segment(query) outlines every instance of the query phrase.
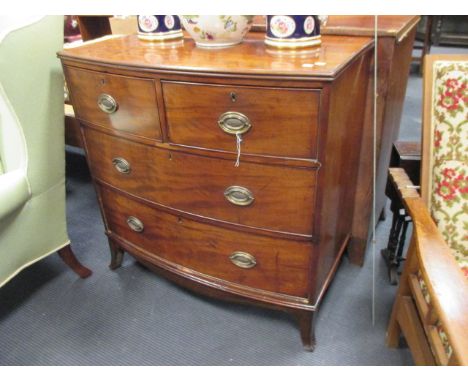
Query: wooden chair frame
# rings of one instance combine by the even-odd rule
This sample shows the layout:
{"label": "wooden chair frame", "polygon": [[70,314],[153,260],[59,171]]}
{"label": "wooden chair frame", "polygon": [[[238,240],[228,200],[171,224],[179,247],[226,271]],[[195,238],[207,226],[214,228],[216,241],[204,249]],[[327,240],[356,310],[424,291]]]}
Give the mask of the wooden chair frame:
{"label": "wooden chair frame", "polygon": [[[468,365],[468,282],[432,218],[428,208],[430,196],[431,168],[431,159],[430,149],[432,144],[431,123],[431,107],[433,87],[433,67],[435,61],[455,61],[468,60],[467,55],[428,55],[425,59],[424,82],[422,159],[421,170],[421,197],[402,168],[390,168],[390,179],[396,187],[414,224],[412,237],[406,261],[390,319],[387,335],[387,344],[392,347],[398,346],[400,334],[404,335],[417,365]],[[441,326],[451,347],[451,354],[447,355],[437,329],[436,324]],[[422,278],[427,288],[429,303],[425,298],[418,278]]]}

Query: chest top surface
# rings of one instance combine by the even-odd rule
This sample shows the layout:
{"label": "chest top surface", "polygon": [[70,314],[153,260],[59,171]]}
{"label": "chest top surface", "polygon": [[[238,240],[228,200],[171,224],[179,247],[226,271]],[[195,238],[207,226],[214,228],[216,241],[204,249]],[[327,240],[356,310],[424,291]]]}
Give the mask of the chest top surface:
{"label": "chest top surface", "polygon": [[328,79],[336,77],[348,63],[373,46],[373,40],[368,37],[342,36],[323,36],[321,46],[316,49],[294,52],[282,50],[270,50],[264,43],[262,34],[250,33],[241,44],[225,49],[205,49],[197,48],[192,38],[186,38],[178,44],[162,46],[142,41],[135,35],[119,36],[111,36],[86,43],[77,47],[66,49],[58,53],[59,58],[90,63],[104,64],[128,68],[136,68],[153,71],[173,71],[187,73],[203,73],[222,74],[300,77]]}

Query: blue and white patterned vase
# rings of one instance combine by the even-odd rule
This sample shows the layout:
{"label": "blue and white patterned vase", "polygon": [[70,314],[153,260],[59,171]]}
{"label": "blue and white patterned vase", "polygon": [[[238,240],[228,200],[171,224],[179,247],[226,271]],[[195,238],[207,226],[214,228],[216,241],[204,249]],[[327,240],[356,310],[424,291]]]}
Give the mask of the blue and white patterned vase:
{"label": "blue and white patterned vase", "polygon": [[322,44],[321,43],[320,28],[320,21],[319,16],[315,15],[267,15],[267,25],[265,43],[269,46],[279,48],[305,48]]}
{"label": "blue and white patterned vase", "polygon": [[143,40],[152,41],[163,41],[183,38],[183,34],[179,17],[176,15],[138,15],[137,19],[138,23],[138,37]]}

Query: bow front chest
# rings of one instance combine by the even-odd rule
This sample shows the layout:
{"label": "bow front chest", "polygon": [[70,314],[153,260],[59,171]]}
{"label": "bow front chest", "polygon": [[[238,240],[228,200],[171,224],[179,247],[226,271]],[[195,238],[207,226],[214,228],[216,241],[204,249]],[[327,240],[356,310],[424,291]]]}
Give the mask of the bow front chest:
{"label": "bow front chest", "polygon": [[298,52],[268,50],[261,36],[250,35],[238,46],[220,50],[200,49],[188,38],[178,44],[160,46],[138,40],[136,36],[110,37],[59,52],[76,116],[79,120],[87,158],[96,188],[111,252],[111,269],[120,266],[124,250],[156,272],[185,287],[214,297],[288,311],[297,317],[304,346],[309,349],[314,347],[313,318],[349,241],[363,125],[372,61],[373,41],[365,37],[324,36],[321,46],[315,50]]}

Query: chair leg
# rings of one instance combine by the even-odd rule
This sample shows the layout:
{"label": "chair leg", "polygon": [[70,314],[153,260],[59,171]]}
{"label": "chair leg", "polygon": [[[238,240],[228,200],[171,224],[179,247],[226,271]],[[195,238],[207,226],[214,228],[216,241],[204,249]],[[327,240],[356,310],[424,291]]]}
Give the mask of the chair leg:
{"label": "chair leg", "polygon": [[64,262],[66,264],[77,274],[82,278],[88,278],[92,273],[92,271],[80,263],[73,252],[70,245],[67,246],[59,250],[58,249],[58,253],[61,258]]}
{"label": "chair leg", "polygon": [[392,348],[396,348],[398,347],[401,334],[401,329],[397,317],[397,312],[399,308],[399,304],[400,302],[397,295],[397,298],[394,304],[392,313],[388,325],[386,338],[387,346]]}
{"label": "chair leg", "polygon": [[407,254],[406,264],[403,270],[393,306],[387,330],[387,346],[392,347],[397,347],[398,345],[401,332],[400,324],[398,322],[398,313],[400,308],[400,304],[404,296],[408,296],[410,294],[409,275],[414,272],[417,263],[416,244],[414,234],[413,234]]}

